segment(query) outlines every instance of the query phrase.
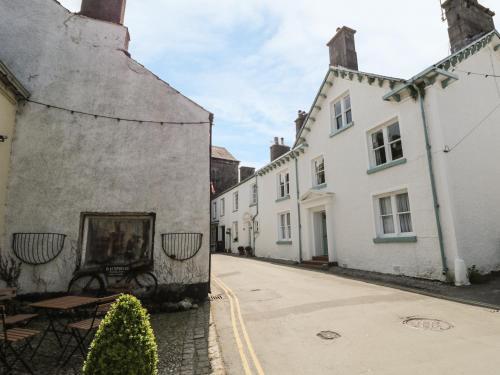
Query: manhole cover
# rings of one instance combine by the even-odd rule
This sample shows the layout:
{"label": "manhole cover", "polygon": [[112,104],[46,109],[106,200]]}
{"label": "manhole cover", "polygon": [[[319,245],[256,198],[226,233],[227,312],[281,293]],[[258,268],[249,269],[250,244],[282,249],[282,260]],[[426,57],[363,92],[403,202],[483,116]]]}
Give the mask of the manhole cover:
{"label": "manhole cover", "polygon": [[209,300],[212,301],[222,300],[223,299],[223,295],[221,294],[217,295],[210,295]]}
{"label": "manhole cover", "polygon": [[337,339],[341,337],[341,335],[335,332],[331,331],[322,331],[318,333],[317,336],[325,340],[332,340]]}
{"label": "manhole cover", "polygon": [[403,321],[403,324],[413,328],[434,331],[444,331],[453,328],[451,324],[441,320],[425,318],[408,318]]}

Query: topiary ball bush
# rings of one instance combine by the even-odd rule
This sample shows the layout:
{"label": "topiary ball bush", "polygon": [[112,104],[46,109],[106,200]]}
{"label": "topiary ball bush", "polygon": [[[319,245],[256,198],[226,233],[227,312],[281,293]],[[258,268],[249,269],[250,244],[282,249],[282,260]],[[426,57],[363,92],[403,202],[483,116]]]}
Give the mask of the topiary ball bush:
{"label": "topiary ball bush", "polygon": [[148,313],[142,306],[138,299],[130,295],[121,295],[112,306],[102,321],[92,342],[83,369],[83,375],[157,375],[158,357],[156,340],[151,326]]}

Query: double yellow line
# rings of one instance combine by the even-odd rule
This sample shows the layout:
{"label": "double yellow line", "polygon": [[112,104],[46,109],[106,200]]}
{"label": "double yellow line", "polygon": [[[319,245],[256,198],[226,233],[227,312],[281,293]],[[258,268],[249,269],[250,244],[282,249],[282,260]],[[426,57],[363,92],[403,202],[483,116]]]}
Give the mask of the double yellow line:
{"label": "double yellow line", "polygon": [[[244,370],[245,375],[252,375],[252,374],[238,329],[238,322],[242,332],[246,345],[254,366],[258,375],[264,375],[264,372],[254,350],[245,325],[241,312],[239,301],[233,291],[219,279],[215,277],[212,278],[216,283],[224,292],[228,298],[230,303],[230,309],[233,332]],[[238,321],[236,319],[236,313],[237,315]]]}

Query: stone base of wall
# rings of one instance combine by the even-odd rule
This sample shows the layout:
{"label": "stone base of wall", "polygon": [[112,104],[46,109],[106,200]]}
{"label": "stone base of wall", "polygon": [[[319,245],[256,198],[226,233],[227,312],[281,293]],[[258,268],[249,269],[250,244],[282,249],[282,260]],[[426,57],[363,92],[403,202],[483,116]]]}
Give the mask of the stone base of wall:
{"label": "stone base of wall", "polygon": [[155,302],[177,302],[185,298],[190,298],[196,301],[203,301],[207,298],[209,291],[209,282],[204,283],[190,284],[178,284],[158,285],[158,291],[155,298]]}
{"label": "stone base of wall", "polygon": [[[157,293],[152,302],[156,303],[169,302],[178,302],[184,299],[188,298],[194,301],[206,301],[209,291],[209,282],[204,283],[188,284],[177,284],[159,285]],[[54,293],[33,293],[21,295],[18,295],[17,299],[25,304],[27,304],[43,300],[61,297],[68,294],[64,292],[56,292]]]}

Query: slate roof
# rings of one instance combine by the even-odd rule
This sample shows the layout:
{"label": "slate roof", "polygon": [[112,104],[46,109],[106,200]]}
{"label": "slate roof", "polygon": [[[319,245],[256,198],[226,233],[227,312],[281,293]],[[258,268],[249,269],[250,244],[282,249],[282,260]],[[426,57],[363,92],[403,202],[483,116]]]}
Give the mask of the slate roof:
{"label": "slate roof", "polygon": [[238,162],[238,160],[225,148],[224,147],[212,146],[212,158],[227,160]]}

